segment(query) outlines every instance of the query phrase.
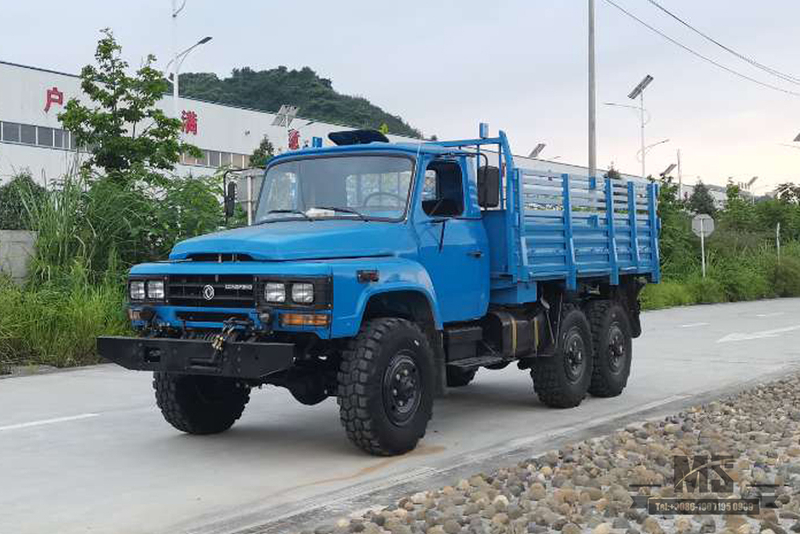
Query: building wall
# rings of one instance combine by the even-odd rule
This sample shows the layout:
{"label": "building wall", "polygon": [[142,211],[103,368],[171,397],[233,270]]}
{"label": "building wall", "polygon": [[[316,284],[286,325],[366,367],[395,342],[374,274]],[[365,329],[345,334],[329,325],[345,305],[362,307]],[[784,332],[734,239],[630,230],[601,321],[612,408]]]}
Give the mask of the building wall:
{"label": "building wall", "polygon": [[[48,70],[0,62],[0,182],[19,172],[28,170],[40,184],[63,176],[71,166],[81,161],[81,155],[76,153],[75,144],[69,133],[63,131],[57,117],[70,98],[85,99],[77,76]],[[204,150],[204,157],[199,160],[186,156],[175,170],[179,174],[208,175],[214,173],[220,166],[249,167],[249,156],[267,134],[278,153],[289,149],[288,129],[281,126],[272,126],[276,114],[216,104],[182,97],[179,101],[178,113],[184,120],[184,140]],[[345,126],[296,118],[289,127],[298,131],[300,146],[311,142],[312,137],[321,137],[325,145],[331,144],[327,137],[328,133],[349,128]],[[173,114],[172,95],[166,95],[157,105],[169,115]],[[388,136],[393,140],[405,140],[397,136]]]}
{"label": "building wall", "polygon": [[26,278],[28,263],[32,255],[37,234],[35,232],[14,230],[0,230],[0,273],[7,274],[16,282],[20,283]]}
{"label": "building wall", "polygon": [[[41,184],[62,177],[71,167],[79,164],[86,156],[75,150],[75,144],[68,132],[63,131],[57,117],[70,98],[85,100],[78,76],[0,61],[0,182],[26,169]],[[222,105],[183,97],[179,101],[178,114],[186,118],[183,138],[204,151],[204,156],[200,161],[185,156],[175,172],[181,175],[191,174],[197,176],[213,174],[221,166],[244,168],[249,167],[249,156],[266,134],[279,152],[288,150],[288,128],[272,125],[276,114]],[[290,125],[300,133],[300,146],[311,142],[312,137],[321,137],[326,146],[332,144],[327,138],[328,133],[350,127],[298,118]],[[587,169],[581,166],[515,156],[521,166],[546,172],[587,175]],[[165,95],[158,105],[168,116],[174,114],[172,95]],[[408,141],[408,138],[389,135],[391,141]],[[636,176],[622,175],[627,179],[637,180]],[[464,132],[466,138],[474,132]]]}

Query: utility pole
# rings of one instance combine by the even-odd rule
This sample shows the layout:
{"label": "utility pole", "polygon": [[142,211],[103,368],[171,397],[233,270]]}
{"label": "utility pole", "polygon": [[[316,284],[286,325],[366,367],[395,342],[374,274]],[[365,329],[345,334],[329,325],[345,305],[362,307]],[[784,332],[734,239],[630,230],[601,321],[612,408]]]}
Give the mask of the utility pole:
{"label": "utility pole", "polygon": [[178,69],[177,46],[177,16],[183,6],[179,9],[177,5],[177,0],[171,0],[172,35],[173,79],[173,118],[179,119],[178,113],[179,105],[178,100],[179,96],[178,81]]}
{"label": "utility pole", "polygon": [[679,148],[677,151],[677,165],[679,185],[679,201],[683,201],[682,177],[681,155],[681,151]]}
{"label": "utility pole", "polygon": [[588,0],[589,20],[588,39],[589,37],[588,50],[589,84],[589,122],[588,126],[589,160],[589,176],[592,178],[596,177],[597,172],[596,149],[597,151],[596,140],[596,74],[595,51],[595,0]]}
{"label": "utility pole", "polygon": [[647,179],[646,170],[646,149],[645,126],[646,125],[645,118],[645,111],[643,98],[644,92],[642,91],[639,96],[640,96],[640,108],[641,130],[641,139],[642,161],[642,179],[645,180]]}

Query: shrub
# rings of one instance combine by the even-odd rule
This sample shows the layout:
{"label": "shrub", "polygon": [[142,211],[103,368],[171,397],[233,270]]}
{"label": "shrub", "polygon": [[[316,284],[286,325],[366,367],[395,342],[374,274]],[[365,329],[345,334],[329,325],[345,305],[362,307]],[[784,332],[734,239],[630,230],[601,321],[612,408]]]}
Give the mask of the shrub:
{"label": "shrub", "polygon": [[691,293],[685,285],[674,281],[664,281],[659,284],[648,284],[644,289],[640,295],[640,299],[643,309],[650,310],[689,305],[694,303]]}
{"label": "shrub", "polygon": [[712,277],[721,287],[726,300],[733,302],[755,300],[767,297],[772,295],[768,278],[768,273],[749,257],[743,255],[738,258],[719,263],[713,270]]}
{"label": "shrub", "polygon": [[24,198],[40,199],[45,193],[45,189],[35,183],[29,173],[23,173],[14,177],[7,183],[0,187],[0,230],[30,230],[30,223],[24,205]]}
{"label": "shrub", "polygon": [[691,297],[692,303],[705,304],[709,304],[725,302],[726,298],[724,287],[719,281],[709,276],[703,278],[701,274],[696,273],[690,276],[686,281],[686,285]]}
{"label": "shrub", "polygon": [[775,295],[779,297],[796,297],[800,296],[800,257],[787,255],[783,255],[780,260],[773,258],[768,268],[769,277],[773,285]]}
{"label": "shrub", "polygon": [[107,278],[93,282],[89,282],[89,272],[84,264],[76,261],[68,272],[62,272],[60,277],[35,286],[20,287],[5,279],[0,280],[0,362],[7,364],[45,364],[60,367],[98,363],[95,351],[95,338],[100,335],[124,335],[130,330],[124,311],[124,285],[119,278]]}

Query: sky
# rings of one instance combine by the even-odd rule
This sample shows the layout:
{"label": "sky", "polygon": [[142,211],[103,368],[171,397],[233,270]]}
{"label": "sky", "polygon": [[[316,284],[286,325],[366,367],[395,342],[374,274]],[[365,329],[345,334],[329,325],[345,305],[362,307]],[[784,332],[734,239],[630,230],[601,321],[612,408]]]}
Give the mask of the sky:
{"label": "sky", "polygon": [[[507,132],[514,152],[525,155],[539,142],[547,143],[541,158],[586,165],[588,156],[587,0],[443,0],[365,1],[188,0],[178,19],[178,41],[180,50],[209,34],[214,40],[191,53],[182,70],[228,75],[233,68],[311,67],[343,93],[363,96],[418,128],[441,139],[474,137],[480,121]],[[797,97],[755,85],[696,58],[625,16],[604,0],[597,0],[598,165],[638,175],[639,121],[636,111],[603,105],[607,102],[633,104],[626,96],[647,73],[656,79],[646,91],[645,105],[652,118],[646,129],[647,144],[670,139],[648,151],[647,174],[658,174],[675,161],[680,149],[685,183],[703,182],[724,185],[731,176],[737,183],[758,176],[754,189],[758,194],[786,181],[800,182],[800,150],[786,147],[800,132],[800,87],[760,71],[687,30],[645,0],[614,1],[689,47],[741,73],[798,93]],[[0,60],[75,73],[92,60],[100,28],[112,28],[132,67],[152,52],[163,69],[172,52],[170,0],[77,0],[69,3],[55,0],[0,0],[4,23]],[[796,40],[800,10],[798,0],[773,0],[757,4],[743,0],[659,0],[662,5],[726,45],[773,68],[800,79],[800,59]]]}

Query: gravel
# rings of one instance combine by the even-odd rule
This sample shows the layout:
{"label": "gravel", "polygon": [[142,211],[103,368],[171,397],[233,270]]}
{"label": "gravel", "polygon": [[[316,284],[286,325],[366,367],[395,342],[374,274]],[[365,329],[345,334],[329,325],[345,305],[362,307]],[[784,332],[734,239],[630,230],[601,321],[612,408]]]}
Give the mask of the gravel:
{"label": "gravel", "polygon": [[[358,517],[341,518],[304,534],[343,534],[353,532],[374,534],[531,534],[552,532],[605,534],[670,533],[780,534],[800,531],[800,375],[752,388],[732,397],[692,408],[659,421],[647,421],[596,439],[571,443],[527,461],[486,474],[480,473],[446,487],[412,494],[382,509],[376,509]],[[636,493],[656,497],[753,498],[764,492],[774,496],[775,508],[763,507],[758,516],[732,515],[698,515],[650,516],[645,509],[631,506]],[[676,494],[673,484],[673,455],[732,455],[733,466],[725,470],[735,482],[734,494]],[[760,489],[753,484],[776,484],[775,490]],[[649,484],[658,486],[630,489],[631,484]]]}

